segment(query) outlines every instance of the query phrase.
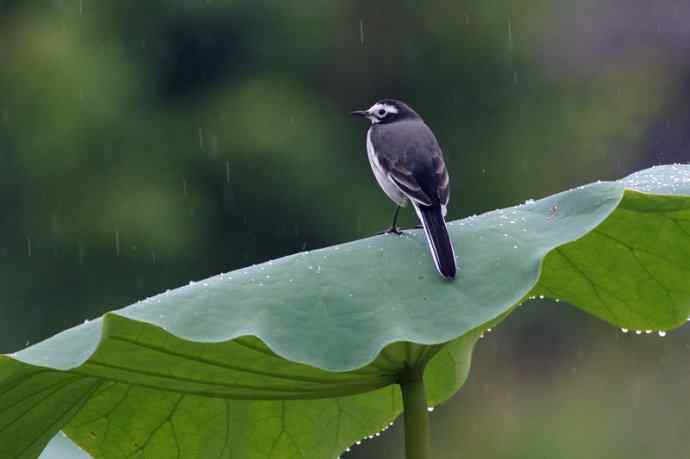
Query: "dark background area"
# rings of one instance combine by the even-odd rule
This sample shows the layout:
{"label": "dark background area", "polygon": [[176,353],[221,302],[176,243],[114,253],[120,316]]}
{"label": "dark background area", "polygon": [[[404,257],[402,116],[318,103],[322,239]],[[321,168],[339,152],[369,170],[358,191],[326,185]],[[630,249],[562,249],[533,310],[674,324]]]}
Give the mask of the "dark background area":
{"label": "dark background area", "polygon": [[[369,107],[377,98],[394,97],[408,101],[432,127],[444,149],[452,179],[451,220],[514,204],[596,180],[612,180],[657,163],[687,162],[690,156],[690,3],[676,0],[530,1],[366,1],[95,0],[0,0],[0,352],[13,352],[71,326],[169,288],[268,259],[371,235],[388,226],[394,207],[374,182],[364,151],[365,125],[347,116],[350,110]],[[438,458],[624,458],[685,457],[690,433],[690,408],[687,401],[689,331],[682,329],[665,336],[624,334],[562,303],[540,301],[520,310],[478,344],[470,380],[457,396],[432,414]],[[352,458],[403,457],[399,427],[349,453]],[[415,217],[406,211],[403,221],[412,226]]]}

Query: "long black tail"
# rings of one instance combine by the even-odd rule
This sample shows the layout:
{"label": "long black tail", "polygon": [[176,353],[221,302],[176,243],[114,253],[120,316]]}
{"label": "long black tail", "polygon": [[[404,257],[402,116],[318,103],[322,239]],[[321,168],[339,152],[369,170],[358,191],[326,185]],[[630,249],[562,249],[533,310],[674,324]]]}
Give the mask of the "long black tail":
{"label": "long black tail", "polygon": [[415,203],[414,207],[422,223],[433,259],[437,269],[444,278],[453,279],[456,274],[456,267],[453,247],[449,237],[445,221],[443,217],[441,206],[427,206],[419,205]]}

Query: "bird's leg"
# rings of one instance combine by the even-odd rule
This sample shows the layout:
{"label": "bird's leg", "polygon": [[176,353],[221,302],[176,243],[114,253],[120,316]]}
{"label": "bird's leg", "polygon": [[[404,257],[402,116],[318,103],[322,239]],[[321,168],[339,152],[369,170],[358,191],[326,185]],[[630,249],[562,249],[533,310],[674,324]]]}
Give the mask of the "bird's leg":
{"label": "bird's leg", "polygon": [[398,205],[396,208],[394,215],[392,224],[390,228],[389,228],[387,232],[400,235],[402,232],[397,226],[397,221],[398,217],[401,207]]}
{"label": "bird's leg", "polygon": [[397,219],[401,208],[400,206],[396,206],[396,210],[394,214],[393,221],[391,227],[384,231],[377,234],[392,234],[401,235],[402,231],[397,227]]}

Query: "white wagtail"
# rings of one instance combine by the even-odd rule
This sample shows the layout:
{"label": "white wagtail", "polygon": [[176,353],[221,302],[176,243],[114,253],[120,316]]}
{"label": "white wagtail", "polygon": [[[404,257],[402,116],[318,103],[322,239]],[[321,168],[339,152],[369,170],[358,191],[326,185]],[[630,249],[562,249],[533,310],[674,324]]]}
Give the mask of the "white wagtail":
{"label": "white wagtail", "polygon": [[351,113],[371,120],[371,126],[367,132],[366,143],[369,162],[378,183],[389,198],[397,204],[392,226],[388,231],[399,234],[396,224],[400,207],[406,206],[408,200],[411,202],[423,226],[431,253],[437,269],[444,278],[453,279],[456,273],[455,256],[444,219],[449,198],[449,177],[440,147],[432,131],[415,111],[405,103],[397,100],[385,99],[376,103],[367,110],[359,110]]}

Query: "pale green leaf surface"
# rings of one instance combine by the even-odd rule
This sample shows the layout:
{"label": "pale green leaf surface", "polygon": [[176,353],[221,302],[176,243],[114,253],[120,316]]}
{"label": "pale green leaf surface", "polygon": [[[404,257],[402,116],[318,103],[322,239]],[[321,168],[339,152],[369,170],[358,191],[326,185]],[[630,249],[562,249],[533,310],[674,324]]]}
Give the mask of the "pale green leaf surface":
{"label": "pale green leaf surface", "polygon": [[88,459],[92,456],[89,455],[77,446],[67,437],[64,434],[60,433],[53,438],[46,447],[39,457],[39,459]]}
{"label": "pale green leaf surface", "polygon": [[667,166],[648,169],[618,182],[596,183],[519,206],[450,223],[450,230],[460,261],[459,278],[446,283],[434,272],[423,235],[414,230],[401,237],[380,236],[289,257],[214,277],[146,300],[60,334],[11,356],[0,357],[0,457],[36,457],[59,429],[96,458],[149,457],[211,458],[334,458],[348,445],[387,426],[402,411],[396,376],[406,363],[431,360],[425,374],[430,405],[440,403],[455,392],[467,376],[473,346],[482,330],[499,321],[530,294],[544,294],[565,300],[621,327],[666,330],[684,323],[690,309],[690,271],[687,266],[690,244],[690,166]]}

